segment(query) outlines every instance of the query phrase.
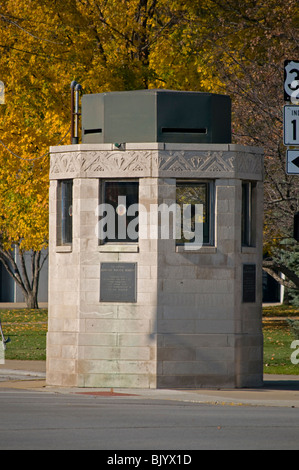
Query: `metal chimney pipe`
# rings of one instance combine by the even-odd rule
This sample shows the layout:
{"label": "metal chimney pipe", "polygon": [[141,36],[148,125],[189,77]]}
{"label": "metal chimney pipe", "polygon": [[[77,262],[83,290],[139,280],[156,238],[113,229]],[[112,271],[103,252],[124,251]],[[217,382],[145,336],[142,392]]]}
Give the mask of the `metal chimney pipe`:
{"label": "metal chimney pipe", "polygon": [[74,141],[74,91],[77,84],[77,83],[75,80],[71,82],[71,144],[72,144],[76,143]]}
{"label": "metal chimney pipe", "polygon": [[75,120],[74,139],[74,143],[77,144],[79,143],[79,115],[80,117],[79,108],[79,98],[82,87],[80,84],[76,84],[75,89],[75,111],[74,116]]}

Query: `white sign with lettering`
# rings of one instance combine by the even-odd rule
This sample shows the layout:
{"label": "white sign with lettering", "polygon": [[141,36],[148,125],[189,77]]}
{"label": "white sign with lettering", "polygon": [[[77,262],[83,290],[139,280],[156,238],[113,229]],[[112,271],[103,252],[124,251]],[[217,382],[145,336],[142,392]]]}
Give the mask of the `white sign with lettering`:
{"label": "white sign with lettering", "polygon": [[299,106],[295,105],[288,105],[284,107],[284,145],[288,146],[292,146],[299,145]]}

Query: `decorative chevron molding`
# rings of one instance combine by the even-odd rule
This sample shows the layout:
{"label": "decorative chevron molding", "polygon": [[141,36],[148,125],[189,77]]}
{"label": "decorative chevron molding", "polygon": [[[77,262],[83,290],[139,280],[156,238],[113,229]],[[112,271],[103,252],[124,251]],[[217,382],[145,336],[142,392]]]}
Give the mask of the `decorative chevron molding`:
{"label": "decorative chevron molding", "polygon": [[142,175],[149,174],[151,169],[151,152],[147,151],[130,151],[126,152],[122,151],[91,151],[77,153],[76,152],[51,154],[50,177],[62,175],[64,178],[67,173],[71,177],[84,177],[84,175],[98,177],[107,176],[117,176],[120,174],[138,174]]}
{"label": "decorative chevron molding", "polygon": [[150,152],[125,152],[90,152],[82,154],[82,163],[81,170],[85,172],[119,172],[143,172],[150,169]]}
{"label": "decorative chevron molding", "polygon": [[164,156],[159,154],[159,169],[164,171],[185,172],[193,171],[200,172],[205,171],[203,172],[211,171],[213,172],[234,171],[234,156],[229,152],[197,152],[181,151],[179,152],[169,152]]}
{"label": "decorative chevron molding", "polygon": [[80,166],[80,153],[76,152],[71,153],[63,153],[55,154],[51,155],[50,166],[50,175],[57,175],[66,173],[71,175],[77,173]]}
{"label": "decorative chevron molding", "polygon": [[250,153],[240,152],[236,161],[236,169],[239,173],[262,174],[263,172],[263,160],[260,155],[257,155],[253,153]]}
{"label": "decorative chevron molding", "polygon": [[195,177],[199,178],[210,177],[225,177],[229,178],[250,176],[257,179],[261,178],[263,167],[263,159],[261,153],[255,153],[251,150],[246,153],[246,146],[243,151],[223,150],[172,150],[131,150],[123,151],[113,150],[65,151],[51,154],[50,179],[96,177],[160,177]]}

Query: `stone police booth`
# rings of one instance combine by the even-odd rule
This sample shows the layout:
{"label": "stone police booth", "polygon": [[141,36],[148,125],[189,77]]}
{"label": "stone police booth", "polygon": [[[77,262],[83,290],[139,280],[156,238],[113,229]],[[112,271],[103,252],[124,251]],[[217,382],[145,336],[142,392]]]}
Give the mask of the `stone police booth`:
{"label": "stone police booth", "polygon": [[263,369],[262,346],[262,281],[263,155],[261,149],[231,144],[230,97],[205,93],[160,90],[130,91],[82,96],[82,144],[51,147],[50,186],[49,311],[49,325],[47,341],[47,385],[83,387],[158,388],[253,387],[262,385]]}

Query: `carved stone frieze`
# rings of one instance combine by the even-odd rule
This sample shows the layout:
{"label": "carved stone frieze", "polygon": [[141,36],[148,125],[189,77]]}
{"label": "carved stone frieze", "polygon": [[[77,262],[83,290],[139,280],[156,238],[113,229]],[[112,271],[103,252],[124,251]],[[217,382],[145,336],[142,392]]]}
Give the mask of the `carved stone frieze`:
{"label": "carved stone frieze", "polygon": [[150,176],[151,170],[151,166],[152,152],[148,151],[130,151],[126,152],[122,151],[90,151],[86,152],[74,152],[51,154],[50,177],[52,179],[70,177],[68,178],[81,177],[118,177],[122,175],[127,176]]}
{"label": "carved stone frieze", "polygon": [[243,152],[239,152],[238,157],[236,161],[236,170],[240,176],[242,173],[249,174],[253,174],[262,175],[263,173],[263,158],[261,158],[261,155],[252,153]]}
{"label": "carved stone frieze", "polygon": [[80,171],[80,164],[81,156],[80,152],[70,152],[64,153],[51,154],[50,165],[50,178],[55,179],[55,176],[59,177],[62,174],[67,174],[71,177],[76,174]]}
{"label": "carved stone frieze", "polygon": [[181,151],[177,152],[173,151],[167,152],[160,152],[158,166],[160,171],[187,173],[192,172],[230,172],[234,170],[234,155],[229,152],[224,152],[202,151],[204,152]]}
{"label": "carved stone frieze", "polygon": [[151,165],[151,152],[147,151],[139,152],[141,151],[131,151],[123,152],[125,151],[98,152],[95,151],[91,152],[82,153],[82,165],[81,170],[89,174],[97,173],[112,174],[116,174],[121,173],[125,174],[132,173],[133,175],[138,174],[145,176],[146,173],[150,173]]}
{"label": "carved stone frieze", "polygon": [[227,150],[213,149],[213,145],[209,148],[191,150],[187,149],[171,150],[144,150],[140,149],[132,150],[79,150],[62,152],[60,147],[57,153],[51,152],[50,179],[76,178],[134,177],[172,177],[177,178],[181,177],[192,178],[247,178],[261,180],[263,173],[263,158],[260,152],[254,152],[251,147],[247,152],[245,147],[237,150],[231,149],[227,146]]}

